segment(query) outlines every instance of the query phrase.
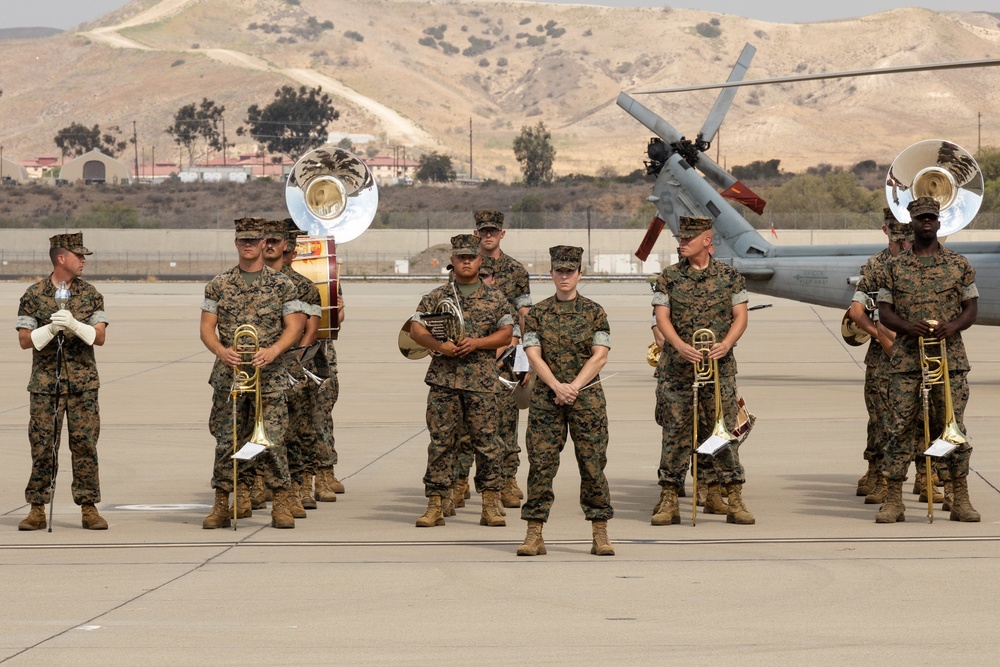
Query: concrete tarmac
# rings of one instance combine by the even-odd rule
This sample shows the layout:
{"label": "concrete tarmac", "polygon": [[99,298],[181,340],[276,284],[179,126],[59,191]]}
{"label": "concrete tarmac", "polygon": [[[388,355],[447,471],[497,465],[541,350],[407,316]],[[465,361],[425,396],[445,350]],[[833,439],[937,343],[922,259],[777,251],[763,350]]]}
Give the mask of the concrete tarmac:
{"label": "concrete tarmac", "polygon": [[[270,529],[268,510],[240,521],[237,530],[201,530],[213,496],[209,486],[214,442],[207,429],[211,357],[197,338],[202,284],[100,283],[111,324],[98,358],[100,372],[102,512],[111,525],[107,532],[84,531],[70,495],[70,465],[64,436],[52,531],[18,532],[17,524],[27,511],[22,492],[31,468],[26,434],[30,354],[15,343],[14,316],[26,283],[0,283],[0,312],[8,313],[9,337],[0,350],[0,593],[0,663],[16,665],[476,664],[813,664],[994,663],[1000,641],[996,620],[1000,584],[1000,454],[991,437],[1000,429],[1000,330],[974,326],[965,336],[973,367],[966,425],[975,444],[969,488],[982,523],[954,523],[938,508],[934,523],[906,485],[906,523],[875,525],[877,507],[854,495],[862,471],[866,416],[862,398],[864,348],[847,348],[838,332],[842,311],[751,295],[751,304],[772,303],[774,307],[750,313],[750,327],[737,348],[740,388],[758,422],[740,453],[749,478],[743,494],[758,523],[742,527],[699,513],[696,527],[690,523],[690,498],[682,499],[682,524],[657,528],[648,522],[658,495],[659,428],[653,423],[654,381],[644,356],[650,336],[650,293],[645,283],[584,282],[580,291],[606,306],[613,343],[605,381],[611,436],[607,470],[616,514],[608,529],[618,555],[608,559],[590,555],[590,530],[578,505],[579,475],[568,451],[556,481],[556,502],[544,532],[549,555],[526,559],[514,555],[526,529],[517,510],[508,510],[506,528],[480,527],[478,496],[441,528],[413,527],[425,505],[422,484],[428,438],[424,422],[426,361],[408,361],[397,352],[396,334],[431,283],[346,283],[346,320],[338,348],[341,392],[334,414],[340,463],[335,471],[348,489],[335,503],[322,503],[292,530]],[[553,293],[549,282],[532,282],[535,301]],[[519,483],[526,487],[527,457],[523,452]]]}

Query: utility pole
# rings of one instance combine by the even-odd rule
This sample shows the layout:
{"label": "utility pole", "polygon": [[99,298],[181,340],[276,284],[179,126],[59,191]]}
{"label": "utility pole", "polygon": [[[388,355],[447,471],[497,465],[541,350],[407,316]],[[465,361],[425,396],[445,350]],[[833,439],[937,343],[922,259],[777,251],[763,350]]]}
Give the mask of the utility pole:
{"label": "utility pole", "polygon": [[133,140],[135,156],[135,181],[138,182],[139,176],[139,166],[138,147],[137,136],[136,121],[133,121]]}
{"label": "utility pole", "polygon": [[226,160],[226,139],[225,120],[223,116],[221,120],[222,126],[222,135],[223,145],[222,149],[223,165],[224,169],[227,165]]}
{"label": "utility pole", "polygon": [[470,164],[469,172],[469,176],[470,182],[473,178],[473,138],[472,123],[472,119],[470,116],[469,125],[469,166]]}

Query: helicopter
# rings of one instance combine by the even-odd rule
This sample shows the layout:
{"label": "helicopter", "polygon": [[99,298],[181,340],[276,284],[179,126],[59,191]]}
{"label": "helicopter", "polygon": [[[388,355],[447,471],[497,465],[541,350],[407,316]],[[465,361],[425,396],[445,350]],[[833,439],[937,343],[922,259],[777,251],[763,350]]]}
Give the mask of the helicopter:
{"label": "helicopter", "polygon": [[[884,249],[886,244],[847,244],[804,246],[775,246],[764,238],[730,202],[735,202],[761,216],[766,202],[706,154],[738,90],[742,86],[906,72],[995,66],[1000,65],[1000,59],[953,62],[743,81],[756,49],[746,44],[725,84],[709,84],[645,91],[636,94],[671,93],[718,88],[722,90],[694,141],[687,139],[668,122],[624,91],[618,96],[617,105],[656,135],[647,144],[646,173],[657,176],[649,201],[654,203],[657,211],[635,255],[644,262],[664,227],[677,232],[680,215],[713,218],[715,258],[732,266],[746,278],[748,291],[827,307],[846,308],[854,295],[860,269],[869,257]],[[942,204],[940,237],[956,232],[972,221],[984,194],[983,178],[973,157],[958,145],[944,140],[925,140],[905,149],[893,162],[886,179],[887,202],[898,220],[909,223],[906,203],[927,193]],[[977,324],[1000,326],[1000,294],[994,286],[1000,285],[1000,242],[949,242],[947,247],[965,256],[975,269],[980,292]]]}

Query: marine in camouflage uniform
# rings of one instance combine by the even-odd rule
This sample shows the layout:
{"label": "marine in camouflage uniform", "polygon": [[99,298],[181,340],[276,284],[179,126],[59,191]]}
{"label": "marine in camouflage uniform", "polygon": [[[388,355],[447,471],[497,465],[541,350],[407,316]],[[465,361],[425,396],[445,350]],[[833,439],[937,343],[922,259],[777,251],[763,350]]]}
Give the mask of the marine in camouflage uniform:
{"label": "marine in camouflage uniform", "polygon": [[[53,481],[58,469],[57,453],[64,417],[67,421],[73,474],[72,493],[74,502],[81,507],[83,528],[107,529],[108,525],[94,507],[101,499],[97,449],[100,427],[98,394],[100,383],[93,346],[104,344],[106,328],[109,322],[105,313],[103,296],[90,284],[81,278],[87,255],[93,254],[83,244],[82,233],[56,235],[50,238],[50,255],[54,270],[49,276],[29,287],[20,300],[16,326],[21,349],[32,349],[32,370],[27,389],[30,393],[30,411],[28,432],[32,461],[32,468],[24,499],[31,505],[31,512],[19,525],[19,530],[38,530],[46,527],[44,505],[50,501]],[[55,302],[56,290],[60,283],[65,283],[71,295],[64,310],[59,310]],[[62,369],[57,368],[57,356],[61,345]]]}
{"label": "marine in camouflage uniform", "polygon": [[[924,450],[924,429],[921,390],[922,381],[919,338],[934,337],[945,341],[954,418],[959,429],[965,434],[963,418],[969,395],[967,376],[970,367],[960,332],[975,323],[979,296],[975,281],[975,272],[965,257],[941,245],[936,236],[940,227],[938,203],[932,198],[922,196],[908,205],[914,236],[913,247],[889,263],[885,272],[885,281],[879,293],[879,312],[882,323],[897,334],[888,371],[890,376],[888,394],[891,411],[883,474],[887,479],[887,499],[876,516],[878,524],[905,520],[901,489],[909,463]],[[951,520],[979,522],[980,516],[970,503],[967,482],[972,445],[967,441],[939,461],[939,472],[946,486],[946,498],[950,494]],[[944,425],[943,384],[935,384],[929,396],[929,428],[932,439],[941,433]],[[931,356],[937,356],[938,349],[936,345],[928,350]]]}
{"label": "marine in camouflage uniform", "polygon": [[888,365],[895,333],[878,325],[877,309],[873,314],[868,307],[875,302],[880,287],[884,281],[883,276],[886,264],[910,244],[912,237],[909,225],[896,220],[890,208],[883,208],[884,220],[881,230],[888,236],[888,247],[871,257],[860,270],[860,279],[847,316],[870,336],[865,362],[864,400],[868,415],[866,446],[862,457],[868,462],[868,470],[858,481],[856,494],[864,497],[867,504],[882,503],[885,498],[885,478],[880,474],[887,436],[886,429],[886,419],[889,409],[886,391]]}
{"label": "marine in camouflage uniform", "polygon": [[[304,319],[293,283],[286,276],[263,265],[264,232],[269,221],[258,218],[236,219],[236,246],[240,254],[240,264],[214,278],[205,288],[200,328],[202,343],[217,356],[209,381],[214,391],[209,426],[216,441],[212,486],[217,491],[212,513],[203,522],[204,529],[229,526],[228,494],[233,491],[233,402],[234,365],[250,372],[259,369],[264,429],[274,445],[250,464],[242,463],[238,466],[237,506],[241,515],[249,515],[249,489],[255,470],[263,476],[265,485],[274,491],[272,526],[293,529],[295,520],[290,515],[288,490],[290,486],[285,440],[288,423],[288,410],[285,390],[288,384],[285,368],[278,358],[298,340],[303,329]],[[247,442],[253,430],[255,409],[252,391],[237,395],[237,449]],[[260,350],[254,355],[252,364],[241,363],[240,356],[233,349],[235,330],[243,324],[253,325],[257,331]]]}
{"label": "marine in camouflage uniform", "polygon": [[[493,284],[502,291],[516,313],[514,320],[515,334],[511,344],[516,345],[520,343],[520,331],[523,327],[523,320],[532,304],[528,273],[522,264],[502,251],[500,244],[505,235],[503,213],[495,210],[480,210],[475,212],[476,235],[481,239],[480,251],[483,256],[483,264],[493,272]],[[499,434],[504,447],[502,464],[504,481],[501,497],[503,505],[507,507],[518,507],[523,494],[517,485],[516,476],[520,460],[520,451],[517,429],[519,413],[514,395],[510,390],[498,393],[500,416]]]}
{"label": "marine in camouflage uniform", "polygon": [[[335,403],[339,389],[336,373],[336,357],[332,340],[317,340],[322,312],[322,301],[317,285],[291,267],[296,255],[297,237],[306,234],[298,228],[290,218],[284,221],[287,236],[283,259],[282,272],[296,283],[298,297],[308,317],[305,332],[298,344],[303,347],[319,344],[319,349],[311,359],[302,364],[293,358],[288,372],[297,379],[289,395],[290,423],[297,456],[293,457],[291,447],[289,451],[289,463],[293,486],[299,484],[299,497],[305,510],[317,508],[316,501],[336,502],[336,494],[344,491],[343,486],[333,475],[333,466],[336,462],[336,452],[333,446],[333,431],[331,394]],[[303,369],[324,380],[319,386],[307,376]],[[342,323],[344,317],[341,298],[337,316]],[[313,488],[313,476],[317,478],[315,494]]]}
{"label": "marine in camouflage uniform", "polygon": [[551,274],[557,293],[533,306],[525,319],[524,347],[538,380],[531,395],[526,438],[529,466],[527,495],[520,517],[529,523],[525,539],[517,555],[531,556],[545,554],[542,526],[548,519],[554,499],[553,484],[568,433],[572,438],[581,480],[580,503],[586,519],[592,522],[593,541],[591,553],[598,555],[615,555],[607,536],[607,521],[614,516],[605,469],[607,461],[608,433],[607,406],[599,373],[606,363],[611,344],[610,328],[605,311],[600,305],[576,292],[581,273],[582,248],[562,245],[550,248]]}
{"label": "marine in camouflage uniform", "polygon": [[[661,458],[658,473],[661,495],[651,521],[653,525],[669,525],[680,521],[677,497],[684,480],[695,445],[692,440],[694,363],[705,357],[691,345],[692,335],[699,329],[710,329],[717,339],[706,355],[718,362],[718,378],[723,420],[731,430],[737,422],[738,409],[735,378],[738,369],[732,349],[744,332],[747,324],[747,296],[744,278],[734,269],[711,257],[712,230],[710,218],[681,216],[678,235],[680,261],[664,270],[656,281],[652,303],[658,326],[666,341],[659,360],[655,417],[662,430]],[[727,523],[752,524],[756,521],[742,501],[742,486],[745,482],[744,470],[738,458],[738,442],[734,441],[713,456],[698,455],[698,468],[713,469],[707,477],[724,485],[728,496]],[[708,384],[700,388],[698,396],[698,433],[701,442],[713,433],[716,419],[715,386]]]}
{"label": "marine in camouflage uniform", "polygon": [[[464,426],[483,465],[477,467],[475,481],[477,490],[483,493],[482,525],[505,526],[499,507],[499,491],[501,487],[500,450],[497,439],[497,418],[495,350],[509,343],[513,325],[506,300],[499,290],[483,284],[477,276],[481,261],[479,254],[479,238],[463,233],[451,238],[455,282],[436,288],[422,298],[410,326],[410,335],[415,342],[439,354],[432,358],[424,382],[429,385],[426,418],[431,441],[428,450],[428,462],[424,478],[428,509],[417,521],[417,527],[443,525],[442,497],[451,492],[460,426]],[[456,300],[464,317],[465,336],[456,341],[438,341],[420,321],[420,313],[434,313],[444,299]]]}

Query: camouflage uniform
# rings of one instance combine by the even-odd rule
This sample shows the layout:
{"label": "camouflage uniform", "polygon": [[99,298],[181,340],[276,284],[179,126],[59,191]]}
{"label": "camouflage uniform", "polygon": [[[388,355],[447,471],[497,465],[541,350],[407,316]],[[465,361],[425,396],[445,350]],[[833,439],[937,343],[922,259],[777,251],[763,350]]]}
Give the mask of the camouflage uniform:
{"label": "camouflage uniform", "polygon": [[[496,360],[495,350],[477,350],[464,357],[433,356],[425,377],[425,383],[430,387],[427,404],[426,419],[431,440],[428,450],[428,463],[424,478],[425,495],[447,495],[454,481],[455,463],[461,426],[469,433],[473,447],[484,464],[476,469],[475,484],[478,491],[499,491],[502,483],[500,464],[500,447],[497,439]],[[513,324],[506,300],[498,289],[479,283],[468,296],[459,293],[458,300],[463,314],[466,336],[476,338],[489,336],[501,328]],[[418,313],[432,313],[441,299],[454,298],[451,283],[436,288],[423,297],[417,309]]]}
{"label": "camouflage uniform", "polygon": [[[257,328],[260,348],[269,347],[278,341],[283,332],[283,317],[303,310],[297,299],[295,287],[289,278],[265,266],[252,284],[246,285],[238,265],[232,269],[215,277],[206,287],[202,310],[216,315],[219,340],[224,347],[233,347],[233,335],[237,327],[243,324],[251,324]],[[265,430],[275,446],[257,458],[253,464],[242,463],[238,466],[240,482],[252,485],[255,467],[260,468],[265,484],[272,489],[288,489],[290,484],[285,442],[288,419],[288,410],[285,389],[288,385],[285,366],[278,360],[260,370],[260,377]],[[217,358],[209,381],[214,390],[209,426],[216,442],[212,487],[229,493],[233,491],[232,479],[233,425],[231,390],[234,378],[234,371]],[[238,426],[237,449],[247,441],[253,431],[254,397],[248,393],[238,396]]]}
{"label": "camouflage uniform", "polygon": [[[712,330],[719,342],[724,339],[733,321],[732,309],[735,305],[747,302],[745,280],[736,270],[712,258],[705,270],[695,270],[685,258],[664,270],[656,281],[652,305],[669,307],[671,323],[681,339],[690,342],[695,331],[704,328]],[[693,364],[685,359],[670,345],[664,345],[657,370],[657,382],[655,420],[662,428],[661,458],[658,473],[659,485],[682,488],[693,449]],[[738,443],[734,442],[714,456],[698,455],[699,479],[703,468],[707,478],[716,479],[725,485],[745,483],[744,471],[738,456]],[[717,363],[724,422],[731,427],[736,424],[738,411],[735,378],[737,367],[734,355],[731,351]],[[715,386],[707,385],[699,390],[698,440],[707,439],[715,428]]]}
{"label": "camouflage uniform", "polygon": [[[313,380],[307,377],[294,354],[285,354],[282,360],[289,375],[296,381],[286,392],[288,408],[288,431],[285,437],[289,470],[292,481],[302,484],[307,476],[313,475],[321,462],[329,458],[326,443],[322,437],[321,424],[319,413],[320,404],[319,389]],[[321,301],[318,288],[307,278],[288,266],[283,266],[281,272],[291,280],[295,286],[297,299],[307,317],[321,317]],[[321,350],[313,360],[304,365],[313,374],[318,373],[320,364],[325,365],[325,350]]]}
{"label": "camouflage uniform", "polygon": [[[547,521],[554,498],[552,487],[568,432],[573,440],[575,453],[581,477],[580,504],[588,521],[607,521],[613,517],[608,484],[604,471],[607,461],[608,423],[603,385],[596,384],[579,393],[572,405],[556,405],[554,391],[543,382],[536,382],[531,398],[526,438],[529,466],[527,497],[520,516],[527,521]],[[592,354],[594,345],[610,348],[610,328],[605,311],[599,304],[578,294],[573,301],[558,301],[555,296],[543,300],[532,307],[525,319],[524,347],[541,347],[542,357],[558,381],[568,383],[575,379]]]}
{"label": "camouflage uniform", "polygon": [[[61,434],[63,419],[67,418],[73,475],[72,494],[76,505],[95,504],[101,501],[97,449],[100,427],[98,392],[100,384],[93,347],[67,330],[63,345],[64,366],[62,370],[58,402],[59,415],[55,415],[56,371],[57,342],[53,341],[41,350],[33,349],[31,374],[27,388],[30,393],[30,412],[28,433],[32,459],[32,471],[25,493],[25,500],[32,505],[43,505],[49,503],[52,478],[57,472],[58,462],[53,459],[53,426]],[[20,301],[16,328],[32,331],[51,323],[51,315],[58,309],[54,300],[56,288],[50,275],[27,289]],[[104,297],[88,282],[78,278],[69,283],[70,298],[67,308],[77,320],[92,326],[109,322],[104,311]]]}
{"label": "camouflage uniform", "polygon": [[[317,461],[315,470],[331,469],[338,464],[338,455],[335,446],[334,422],[332,416],[332,411],[339,397],[339,386],[336,351],[333,339],[322,340],[322,348],[316,359],[317,364],[316,373],[321,377],[328,377],[319,388],[317,399],[317,428],[320,434],[321,444],[317,451],[321,455]],[[338,280],[338,296],[342,296],[342,291]]]}
{"label": "camouflage uniform", "polygon": [[[886,266],[884,285],[879,293],[879,302],[892,303],[897,315],[910,322],[926,319],[951,321],[961,314],[961,301],[978,297],[974,270],[965,257],[941,245],[936,253],[929,257],[920,257],[906,250]],[[898,333],[888,369],[889,378],[888,399],[892,409],[888,417],[889,436],[883,473],[891,481],[904,481],[909,463],[923,451],[924,437],[919,346],[918,338]],[[970,368],[961,333],[946,339],[947,360],[954,415],[960,429],[965,434],[964,411],[969,395],[967,375]],[[939,462],[939,473],[944,480],[968,477],[972,445],[966,442]],[[942,385],[933,385],[929,399],[930,429],[931,437],[936,437],[943,428],[943,412]]]}
{"label": "camouflage uniform", "polygon": [[[889,357],[876,337],[872,337],[865,358],[866,373],[865,371],[864,399],[868,415],[866,448],[863,457],[866,461],[881,461],[885,451],[886,427],[885,421],[888,410],[886,391],[886,382]],[[877,293],[884,280],[883,274],[886,264],[894,258],[888,248],[872,256],[861,269],[860,278],[853,301],[864,303],[866,295]]]}

